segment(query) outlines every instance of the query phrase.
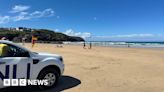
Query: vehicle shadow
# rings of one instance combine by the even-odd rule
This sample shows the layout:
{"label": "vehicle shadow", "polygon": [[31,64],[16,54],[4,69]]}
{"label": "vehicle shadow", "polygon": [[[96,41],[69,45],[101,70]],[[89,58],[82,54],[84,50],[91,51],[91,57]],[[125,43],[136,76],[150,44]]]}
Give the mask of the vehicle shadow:
{"label": "vehicle shadow", "polygon": [[53,88],[46,90],[40,90],[36,87],[32,86],[22,87],[11,87],[0,89],[0,92],[13,92],[11,91],[18,92],[60,92],[65,90],[68,89],[78,86],[80,83],[81,85],[81,81],[79,79],[69,76],[61,76],[57,85],[58,86],[56,86]]}

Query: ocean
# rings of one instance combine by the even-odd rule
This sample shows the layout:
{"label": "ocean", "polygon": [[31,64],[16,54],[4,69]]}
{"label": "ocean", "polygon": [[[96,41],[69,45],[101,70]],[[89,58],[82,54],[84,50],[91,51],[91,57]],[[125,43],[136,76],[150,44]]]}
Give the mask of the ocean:
{"label": "ocean", "polygon": [[[126,41],[128,42],[124,41],[92,41],[88,42],[85,42],[86,45],[90,45],[88,44],[92,43],[92,46],[98,46],[113,47],[135,47],[138,48],[136,47],[141,48],[164,48],[164,42],[138,42],[140,41],[136,42],[132,42]],[[85,43],[83,42],[64,42],[64,44],[80,45],[83,45]]]}

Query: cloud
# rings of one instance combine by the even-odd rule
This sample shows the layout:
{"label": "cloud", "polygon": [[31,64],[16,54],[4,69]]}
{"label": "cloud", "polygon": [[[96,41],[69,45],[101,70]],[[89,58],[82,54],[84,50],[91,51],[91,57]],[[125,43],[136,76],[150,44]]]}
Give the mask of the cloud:
{"label": "cloud", "polygon": [[58,19],[60,19],[60,16],[55,17]]}
{"label": "cloud", "polygon": [[131,34],[129,35],[121,35],[111,36],[113,37],[124,38],[128,38],[141,37],[154,37],[154,34]]}
{"label": "cloud", "polygon": [[20,12],[20,14],[12,18],[14,22],[15,21],[26,20],[30,19],[30,17],[29,17],[27,12]]}
{"label": "cloud", "polygon": [[118,35],[104,36],[92,36],[92,38],[90,38],[94,41],[159,41],[163,39],[164,39],[164,34],[152,34],[149,33],[145,34],[132,34],[122,35]]}
{"label": "cloud", "polygon": [[58,29],[54,29],[55,32],[60,32],[60,30]]}
{"label": "cloud", "polygon": [[13,16],[10,15],[9,17],[8,15],[0,16],[0,24],[4,24],[10,22],[19,21],[24,20],[28,20],[36,18],[48,17],[56,15],[55,14],[54,10],[50,8],[40,11],[27,12],[26,10],[27,10],[31,7],[29,6],[15,5],[10,12],[11,13],[17,13]]}
{"label": "cloud", "polygon": [[55,13],[52,9],[48,8],[50,9],[46,9],[42,11],[36,11],[30,14],[31,17],[34,18],[45,17],[49,16],[53,16]]}
{"label": "cloud", "polygon": [[145,38],[150,37],[154,37],[158,35],[152,34],[130,34],[128,35],[121,35],[107,36],[96,36],[94,37],[103,38],[144,38],[147,37]]}
{"label": "cloud", "polygon": [[46,9],[42,11],[35,11],[29,14],[28,12],[20,12],[19,15],[15,16],[13,19],[13,21],[16,21],[27,20],[35,18],[39,18],[53,16],[54,15],[54,11],[51,9]]}
{"label": "cloud", "polygon": [[97,17],[92,18],[96,21],[97,19]]}
{"label": "cloud", "polygon": [[0,24],[3,24],[9,22],[10,18],[10,16],[0,16]]}
{"label": "cloud", "polygon": [[28,10],[30,7],[31,6],[19,5],[15,5],[10,12],[10,13],[14,13],[21,12]]}
{"label": "cloud", "polygon": [[71,36],[77,36],[81,37],[85,39],[86,38],[91,37],[91,33],[87,32],[74,32],[74,30],[73,29],[69,29],[65,31],[64,34]]}

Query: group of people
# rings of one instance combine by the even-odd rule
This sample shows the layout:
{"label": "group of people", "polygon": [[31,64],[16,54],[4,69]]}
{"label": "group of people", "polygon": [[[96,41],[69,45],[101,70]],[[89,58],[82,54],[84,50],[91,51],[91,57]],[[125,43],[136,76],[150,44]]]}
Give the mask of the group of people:
{"label": "group of people", "polygon": [[[32,45],[32,49],[34,47],[37,40],[38,40],[37,37],[33,36],[32,37],[31,43]],[[25,43],[26,38],[24,36],[22,39],[22,45],[26,44]],[[90,41],[88,49],[92,49],[92,43]],[[83,48],[86,49],[86,42],[83,43]],[[1,40],[7,40],[7,38],[6,37],[2,37]],[[57,45],[57,47],[62,47],[62,45]]]}
{"label": "group of people", "polygon": [[[31,43],[32,45],[32,49],[34,47],[37,40],[37,37],[33,36],[32,37]],[[24,45],[26,40],[26,38],[24,36],[22,39],[22,45]],[[3,38],[0,38],[0,40],[9,40],[5,37],[1,37]]]}
{"label": "group of people", "polygon": [[[92,43],[90,41],[88,49],[92,49]],[[83,46],[83,48],[86,49],[86,43],[84,41]]]}
{"label": "group of people", "polygon": [[[33,36],[32,37],[31,41],[32,47],[33,48],[34,47],[37,40],[37,37]],[[24,45],[26,40],[26,38],[24,36],[22,39],[22,45]]]}

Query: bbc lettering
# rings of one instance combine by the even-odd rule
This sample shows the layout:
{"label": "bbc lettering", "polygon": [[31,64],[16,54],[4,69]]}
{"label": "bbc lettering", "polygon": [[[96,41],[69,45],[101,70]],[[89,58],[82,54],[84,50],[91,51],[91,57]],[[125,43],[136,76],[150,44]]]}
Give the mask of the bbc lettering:
{"label": "bbc lettering", "polygon": [[4,79],[3,82],[3,86],[21,86],[34,85],[48,85],[48,80],[33,80],[19,79]]}
{"label": "bbc lettering", "polygon": [[3,85],[6,86],[27,86],[27,82],[26,79],[18,79],[20,80],[16,79],[4,79],[3,81]]}

